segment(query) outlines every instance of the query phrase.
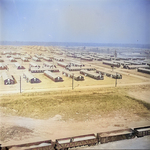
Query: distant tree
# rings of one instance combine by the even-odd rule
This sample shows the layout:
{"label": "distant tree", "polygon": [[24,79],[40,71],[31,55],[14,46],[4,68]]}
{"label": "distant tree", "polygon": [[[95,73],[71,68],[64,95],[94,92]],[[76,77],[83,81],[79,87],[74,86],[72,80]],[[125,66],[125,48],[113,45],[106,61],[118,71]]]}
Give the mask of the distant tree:
{"label": "distant tree", "polygon": [[107,47],[107,53],[111,52],[110,51],[109,47],[108,49]]}
{"label": "distant tree", "polygon": [[117,53],[116,49],[114,54],[115,58],[117,57]]}

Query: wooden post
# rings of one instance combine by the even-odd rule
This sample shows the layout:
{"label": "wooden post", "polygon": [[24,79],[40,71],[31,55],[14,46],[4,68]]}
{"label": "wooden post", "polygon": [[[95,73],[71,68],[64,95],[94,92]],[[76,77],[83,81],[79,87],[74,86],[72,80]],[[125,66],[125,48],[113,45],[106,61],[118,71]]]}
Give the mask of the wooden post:
{"label": "wooden post", "polygon": [[21,92],[21,75],[20,77],[20,94]]}
{"label": "wooden post", "polygon": [[73,73],[72,82],[72,91],[74,88],[74,75]]}
{"label": "wooden post", "polygon": [[115,83],[115,87],[117,87],[117,71],[116,73],[116,78]]}

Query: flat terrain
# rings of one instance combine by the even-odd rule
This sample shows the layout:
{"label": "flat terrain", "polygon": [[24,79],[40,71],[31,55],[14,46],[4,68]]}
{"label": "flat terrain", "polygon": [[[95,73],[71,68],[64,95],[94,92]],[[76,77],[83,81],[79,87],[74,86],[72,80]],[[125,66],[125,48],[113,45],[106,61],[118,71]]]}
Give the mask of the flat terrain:
{"label": "flat terrain", "polygon": [[150,104],[145,102],[139,101],[126,95],[126,90],[123,89],[125,88],[119,89],[108,88],[106,89],[96,89],[93,91],[89,90],[85,91],[73,91],[75,92],[70,91],[54,92],[26,94],[17,94],[6,96],[2,96],[0,106],[6,109],[5,114],[6,112],[8,113],[16,115],[40,119],[45,119],[53,117],[58,114],[61,115],[63,120],[69,120],[67,119],[78,120],[82,120],[84,121],[88,119],[96,119],[100,116],[104,117],[104,116],[109,114],[113,115],[117,113],[121,113],[126,116],[126,113],[130,112],[130,114],[137,114],[137,113],[141,114],[141,115],[149,112],[149,106]]}
{"label": "flat terrain", "polygon": [[[23,77],[23,73],[27,71],[28,71],[30,62],[33,62],[41,66],[42,66],[44,62],[47,62],[41,58],[41,62],[35,62],[31,59],[29,59],[29,62],[23,62],[21,59],[16,59],[18,63],[19,63],[26,68],[21,70],[17,69],[15,65],[14,66],[15,62],[10,62],[6,55],[1,55],[1,57],[4,61],[4,64],[8,64],[7,65],[9,69],[8,72],[12,75],[13,75],[16,81],[16,84],[12,85],[4,85],[3,80],[4,79],[0,78],[0,86],[1,86],[0,90],[0,94],[6,94],[8,91],[12,93],[19,93],[20,91],[20,76],[21,78],[21,88],[22,92],[51,91],[61,89],[68,89],[66,90],[72,89],[72,79],[63,75],[62,74],[62,70],[65,70],[62,67],[57,65],[57,61],[49,62],[55,64],[60,71],[61,72],[57,73],[58,75],[62,77],[64,81],[62,82],[57,82],[57,83],[53,81],[47,77],[42,73],[32,73],[35,77],[41,80],[41,83],[34,84],[28,83],[26,81]],[[113,71],[115,73],[117,72],[122,74],[123,78],[117,80],[117,86],[121,86],[143,84],[150,84],[150,75],[142,73],[137,72],[134,68],[134,70],[130,70],[118,68],[115,68]],[[103,62],[94,60],[92,61],[86,61],[82,60],[82,62],[79,58],[75,58],[67,57],[64,55],[60,55],[52,54],[48,52],[41,52],[41,53],[35,49],[33,50],[29,48],[21,48],[23,49],[17,51],[21,52],[20,51],[25,53],[26,52],[32,56],[34,56],[34,54],[39,54],[43,53],[44,55],[48,55],[60,57],[64,58],[66,63],[72,62],[74,59],[74,61],[78,61],[84,64],[88,67],[93,67],[97,69],[103,70],[108,69],[106,70],[112,71],[112,70],[110,66],[102,64],[102,63]],[[83,81],[74,81],[74,88],[80,89],[84,88],[101,87],[114,87],[115,85],[116,80],[110,77],[104,76],[104,80],[96,80],[86,76],[84,76],[85,80]],[[2,72],[6,71],[8,70],[0,70],[0,77]],[[71,73],[76,73],[80,74],[79,70]]]}
{"label": "flat terrain", "polygon": [[[58,138],[63,138],[71,136],[81,135],[106,131],[110,131],[116,129],[132,128],[134,127],[150,125],[150,91],[149,93],[150,85],[150,75],[137,72],[136,70],[128,70],[120,68],[114,68],[113,72],[121,73],[123,78],[117,80],[117,86],[115,87],[116,80],[110,77],[104,76],[104,80],[96,80],[86,76],[84,81],[74,81],[73,90],[72,89],[72,79],[63,75],[62,72],[63,68],[57,65],[57,61],[52,61],[60,71],[58,75],[62,76],[64,80],[63,82],[55,82],[48,78],[42,73],[33,73],[33,75],[41,80],[41,83],[32,84],[27,82],[23,77],[23,72],[28,71],[29,67],[29,62],[23,62],[19,59],[16,60],[26,68],[23,70],[17,70],[13,62],[10,62],[8,58],[4,55],[2,55],[2,59],[4,59],[4,63],[8,65],[9,69],[8,72],[13,75],[17,83],[13,85],[4,85],[2,77],[0,77],[0,134],[1,132],[0,143],[4,145],[15,144],[50,139],[54,140]],[[107,69],[111,70],[110,66],[102,64],[102,61],[81,61],[87,66],[89,66],[104,70]],[[34,50],[29,48],[23,47],[20,51],[34,55],[34,53],[42,53],[49,56],[49,52],[40,52],[35,49]],[[58,55],[60,57],[64,57],[66,62],[70,62],[74,58]],[[40,62],[34,62],[43,66],[44,59]],[[20,75],[21,77],[21,94],[20,91]],[[80,61],[77,57],[75,61]],[[0,70],[0,76],[3,70]],[[29,61],[33,62],[30,58]]]}
{"label": "flat terrain", "polygon": [[149,125],[150,123],[150,104],[141,100],[130,97],[127,93],[135,89],[138,91],[144,90],[148,90],[150,87],[149,85],[145,86],[140,86],[111,88],[96,88],[91,91],[91,89],[79,91],[78,90],[70,91],[72,90],[34,93],[10,94],[5,95],[1,96],[0,106],[1,114],[1,143],[6,144],[18,143],[48,139],[54,139],[64,137],[86,134],[93,133],[97,133],[103,131],[108,131],[113,129],[117,129]]}

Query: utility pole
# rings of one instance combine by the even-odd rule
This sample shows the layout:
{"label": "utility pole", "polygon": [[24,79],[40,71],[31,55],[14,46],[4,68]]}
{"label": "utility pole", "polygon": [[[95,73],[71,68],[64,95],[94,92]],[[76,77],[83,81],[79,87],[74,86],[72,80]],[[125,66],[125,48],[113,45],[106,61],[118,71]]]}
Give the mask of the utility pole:
{"label": "utility pole", "polygon": [[112,71],[113,72],[114,67],[115,66],[111,65]]}
{"label": "utility pole", "polygon": [[115,83],[115,87],[117,87],[117,71],[116,73],[116,78]]}
{"label": "utility pole", "polygon": [[53,62],[53,67],[52,67],[54,70],[54,59]]}
{"label": "utility pole", "polygon": [[21,75],[20,77],[20,94],[21,92]]}
{"label": "utility pole", "polygon": [[72,82],[72,91],[74,88],[74,75],[73,73]]}

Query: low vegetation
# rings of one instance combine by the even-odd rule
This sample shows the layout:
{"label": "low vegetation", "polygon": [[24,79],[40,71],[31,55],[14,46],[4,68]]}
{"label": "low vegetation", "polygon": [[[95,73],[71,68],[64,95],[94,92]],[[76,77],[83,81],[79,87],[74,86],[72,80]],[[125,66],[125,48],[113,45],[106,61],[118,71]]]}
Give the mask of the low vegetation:
{"label": "low vegetation", "polygon": [[116,114],[116,112],[123,115],[130,114],[142,114],[149,113],[150,111],[150,104],[148,104],[144,102],[128,96],[126,96],[125,92],[122,91],[125,89],[119,90],[117,87],[115,90],[111,88],[105,88],[105,90],[103,89],[98,90],[90,91],[83,90],[82,92],[80,91],[73,91],[61,92],[63,91],[48,93],[49,92],[41,93],[35,93],[25,94],[10,96],[5,96],[1,98],[0,102],[0,106],[5,113],[8,113],[12,115],[16,115],[28,117],[35,118],[45,119],[53,117],[58,114],[62,116],[62,119],[67,120],[69,119],[78,120],[96,119],[100,116],[104,117],[104,116]]}

